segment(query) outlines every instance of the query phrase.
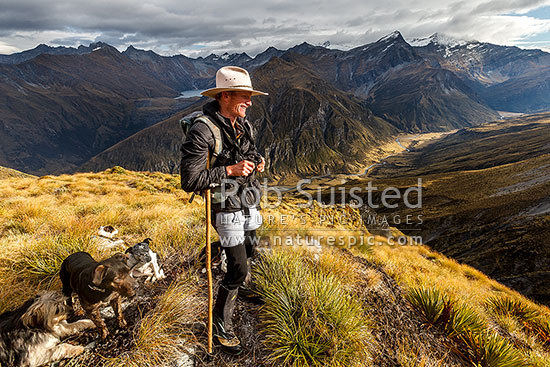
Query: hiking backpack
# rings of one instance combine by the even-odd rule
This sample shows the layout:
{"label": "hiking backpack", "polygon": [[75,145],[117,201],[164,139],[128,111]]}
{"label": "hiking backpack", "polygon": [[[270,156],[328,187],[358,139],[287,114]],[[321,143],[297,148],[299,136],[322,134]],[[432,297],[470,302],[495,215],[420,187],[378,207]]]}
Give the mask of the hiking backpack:
{"label": "hiking backpack", "polygon": [[[209,129],[213,135],[214,139],[214,148],[210,160],[210,168],[214,165],[223,148],[221,132],[220,128],[207,116],[200,111],[197,111],[185,116],[179,120],[183,133],[182,141],[185,141],[188,133],[193,125],[198,122],[204,123]],[[211,192],[212,198],[212,203],[221,203],[222,199],[223,199],[220,190],[220,186],[214,187]],[[190,203],[192,202],[197,192],[193,192],[189,202]]]}
{"label": "hiking backpack", "polygon": [[179,120],[181,127],[183,131],[183,137],[182,142],[186,139],[188,133],[191,128],[195,123],[200,122],[204,123],[209,129],[212,133],[215,140],[214,149],[210,158],[210,167],[213,167],[214,163],[221,152],[223,148],[221,132],[220,128],[207,116],[200,111],[197,111],[185,116]]}

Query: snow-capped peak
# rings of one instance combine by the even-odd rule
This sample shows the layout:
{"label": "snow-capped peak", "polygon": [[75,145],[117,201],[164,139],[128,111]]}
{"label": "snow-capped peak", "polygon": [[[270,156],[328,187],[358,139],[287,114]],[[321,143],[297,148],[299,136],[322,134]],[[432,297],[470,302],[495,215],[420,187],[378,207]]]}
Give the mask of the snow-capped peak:
{"label": "snow-capped peak", "polygon": [[436,45],[452,47],[462,46],[474,41],[469,41],[456,39],[447,35],[439,33],[435,33],[430,36],[422,38],[416,38],[407,41],[411,46],[416,47],[422,47],[432,43]]}
{"label": "snow-capped peak", "polygon": [[433,42],[432,36],[429,37],[417,38],[410,39],[412,40],[407,40],[407,41],[411,46],[416,47],[423,47]]}
{"label": "snow-capped peak", "polygon": [[381,42],[393,40],[399,37],[401,37],[401,33],[399,31],[395,31],[383,37],[376,42]]}

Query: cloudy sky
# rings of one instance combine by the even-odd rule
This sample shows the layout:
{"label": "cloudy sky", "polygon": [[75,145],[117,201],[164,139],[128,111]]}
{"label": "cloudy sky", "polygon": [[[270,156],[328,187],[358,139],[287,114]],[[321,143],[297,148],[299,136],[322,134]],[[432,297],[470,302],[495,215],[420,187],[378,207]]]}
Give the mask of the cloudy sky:
{"label": "cloudy sky", "polygon": [[408,0],[268,0],[255,2],[238,0],[224,2],[205,0],[160,0],[140,2],[133,0],[0,0],[0,54],[7,54],[33,48],[41,43],[57,46],[76,46],[97,41],[107,42],[122,51],[129,45],[144,49],[150,49],[163,55],[184,54],[190,56],[239,52],[246,52],[253,57],[270,46],[285,49],[305,41],[315,45],[329,41],[332,48],[347,49],[374,41],[398,29],[406,39],[427,36],[439,32],[458,39],[475,40],[531,48],[540,48],[550,52],[550,0],[490,0],[486,1]]}

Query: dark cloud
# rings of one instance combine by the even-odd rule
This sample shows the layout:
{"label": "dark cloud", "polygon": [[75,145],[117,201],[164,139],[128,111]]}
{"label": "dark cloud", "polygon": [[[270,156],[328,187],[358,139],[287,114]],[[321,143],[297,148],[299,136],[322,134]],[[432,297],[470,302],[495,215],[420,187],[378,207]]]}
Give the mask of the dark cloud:
{"label": "dark cloud", "polygon": [[[389,0],[382,2],[371,0],[359,2],[355,0],[324,1],[314,0],[270,0],[259,2],[236,0],[229,2],[160,0],[141,4],[132,0],[62,0],[51,2],[40,0],[3,0],[0,15],[0,53],[3,46],[22,49],[31,48],[40,43],[67,45],[86,40],[102,40],[122,50],[131,44],[150,48],[160,53],[185,53],[197,55],[230,51],[247,52],[252,56],[270,46],[289,47],[305,41],[316,44],[328,41],[336,48],[349,48],[373,41],[395,30],[399,30],[408,38],[425,36],[437,32],[447,33],[457,37],[474,37],[481,40],[506,42],[512,40],[520,40],[528,33],[542,32],[544,25],[529,18],[522,19],[494,18],[501,14],[521,13],[545,4],[550,4],[550,0],[490,0],[485,2],[420,0],[413,2],[402,0]],[[487,39],[488,35],[494,35],[495,39]]]}

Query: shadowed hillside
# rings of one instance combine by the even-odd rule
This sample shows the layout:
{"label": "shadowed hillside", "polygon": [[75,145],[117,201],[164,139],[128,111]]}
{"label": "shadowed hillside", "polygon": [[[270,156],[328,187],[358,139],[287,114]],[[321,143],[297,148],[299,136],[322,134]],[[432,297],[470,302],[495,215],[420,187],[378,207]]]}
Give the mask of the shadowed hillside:
{"label": "shadowed hillside", "polygon": [[81,55],[41,55],[23,63],[12,65],[0,65],[0,113],[2,117],[0,127],[0,165],[11,167],[23,171],[36,174],[71,171],[91,157],[123,139],[187,106],[188,101],[171,99],[179,93],[147,75],[147,71],[108,45],[90,53]]}
{"label": "shadowed hillside", "polygon": [[[269,160],[268,173],[273,179],[336,171],[355,172],[368,157],[367,152],[387,142],[398,131],[391,124],[373,114],[364,103],[352,96],[336,89],[313,73],[296,64],[274,57],[270,62],[257,69],[253,75],[255,88],[269,92],[269,96],[254,96],[248,118],[256,129],[258,150]],[[138,133],[103,152],[82,166],[79,170],[100,170],[116,164],[139,170],[154,170],[166,172],[178,172],[180,159],[179,148],[182,136],[178,121],[185,113],[180,113]],[[201,109],[199,101],[184,112]]]}
{"label": "shadowed hillside", "polygon": [[337,171],[352,172],[366,159],[365,152],[386,142],[397,130],[386,121],[374,115],[362,101],[336,89],[309,70],[301,67],[295,62],[274,58],[270,62],[257,69],[254,74],[256,88],[270,92],[269,96],[255,98],[249,118],[257,126],[259,151],[265,152],[270,161],[270,173],[279,177],[288,174],[306,175]]}
{"label": "shadowed hillside", "polygon": [[408,234],[422,234],[426,244],[435,249],[477,268],[528,296],[545,303],[550,302],[550,289],[546,281],[549,273],[550,201],[550,146],[547,139],[550,134],[550,116],[542,114],[515,120],[507,120],[478,127],[464,129],[433,142],[413,148],[411,152],[388,158],[385,164],[375,167],[367,179],[347,182],[346,186],[364,186],[370,179],[377,187],[395,186],[403,189],[416,184],[419,176],[422,180],[422,208],[377,209],[378,214],[392,217],[398,214],[402,217],[422,215],[423,223],[402,224],[401,228]]}
{"label": "shadowed hillside", "polygon": [[181,156],[180,150],[183,134],[179,121],[186,113],[179,113],[171,117],[139,132],[107,149],[91,159],[79,168],[79,171],[100,171],[104,169],[118,164],[122,164],[132,170],[151,171],[155,171],[173,173],[179,173]]}
{"label": "shadowed hillside", "polygon": [[370,91],[368,100],[376,114],[384,117],[402,130],[415,132],[438,131],[447,131],[458,128],[475,125],[496,119],[500,117],[478,95],[453,73],[447,70],[425,66],[404,67],[384,75]]}

